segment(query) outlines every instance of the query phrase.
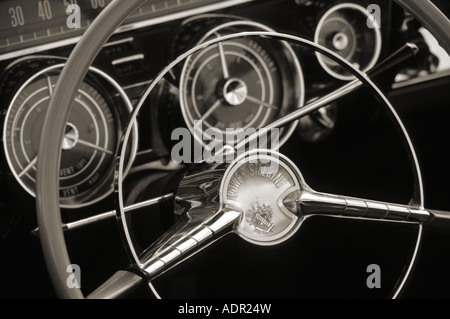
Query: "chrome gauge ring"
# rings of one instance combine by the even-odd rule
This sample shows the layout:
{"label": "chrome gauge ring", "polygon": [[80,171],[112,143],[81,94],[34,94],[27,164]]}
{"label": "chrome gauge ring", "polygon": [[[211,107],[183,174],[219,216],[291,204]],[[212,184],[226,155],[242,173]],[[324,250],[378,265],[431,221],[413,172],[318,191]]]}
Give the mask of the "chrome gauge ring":
{"label": "chrome gauge ring", "polygon": [[[66,126],[66,130],[62,146],[61,166],[59,170],[60,182],[60,198],[62,207],[69,208],[76,208],[93,204],[109,195],[112,191],[114,155],[118,147],[120,135],[126,124],[123,119],[127,117],[132,108],[131,103],[119,85],[110,77],[103,72],[92,67],[86,79],[82,84],[75,99],[72,113]],[[30,196],[35,196],[35,180],[37,156],[45,114],[47,108],[59,75],[64,65],[59,64],[42,69],[34,74],[17,90],[6,115],[3,134],[4,151],[11,171],[17,181]],[[129,150],[132,159],[136,151],[137,144],[135,131],[132,143]],[[104,89],[107,85],[109,91],[107,95]],[[117,96],[110,95],[109,92],[116,92]]]}
{"label": "chrome gauge ring", "polygon": [[[182,113],[185,123],[198,142],[205,144],[197,132],[197,127],[201,124],[203,134],[209,139],[208,129],[216,129],[221,131],[225,141],[230,139],[226,129],[236,129],[240,128],[244,130],[262,127],[293,110],[303,105],[305,92],[302,68],[294,50],[287,43],[263,41],[259,39],[250,39],[242,38],[229,41],[221,42],[189,57],[185,63],[181,74],[179,99]],[[203,35],[197,44],[216,38],[221,35],[241,31],[260,31],[273,32],[273,30],[264,25],[251,21],[237,20],[224,23],[211,29]],[[298,122],[294,122],[289,128],[282,130],[279,144],[283,145],[293,132]],[[226,143],[233,147],[237,141],[230,141]]]}
{"label": "chrome gauge ring", "polygon": [[[365,8],[355,3],[342,3],[332,7],[323,14],[317,25],[314,37],[315,43],[326,47],[349,61],[357,68],[365,72],[371,69],[377,62],[381,52],[382,42],[382,37],[379,22],[371,18],[369,11]],[[316,52],[317,59],[324,70],[334,78],[347,81],[354,79],[354,75],[331,59]],[[369,18],[373,24],[372,28],[368,28],[367,25]]]}

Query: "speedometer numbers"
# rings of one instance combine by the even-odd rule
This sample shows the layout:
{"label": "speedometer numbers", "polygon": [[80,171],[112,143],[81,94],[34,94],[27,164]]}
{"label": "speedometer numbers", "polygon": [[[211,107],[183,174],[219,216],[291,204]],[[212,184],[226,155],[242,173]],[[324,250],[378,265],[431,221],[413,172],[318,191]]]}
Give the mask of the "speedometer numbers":
{"label": "speedometer numbers", "polygon": [[[60,196],[62,207],[75,208],[91,204],[107,196],[112,190],[112,174],[115,155],[123,125],[122,121],[131,110],[131,104],[119,87],[113,80],[97,69],[91,68],[90,72],[80,87],[73,103],[71,114],[67,123],[62,143],[61,165],[59,169],[60,183]],[[46,111],[58,78],[62,65],[54,65],[37,72],[26,81],[15,94],[7,113],[4,125],[4,149],[10,169],[21,186],[31,195],[35,196],[36,170],[37,156],[41,139],[41,133],[45,118]],[[111,90],[116,88],[118,97],[106,92],[115,92]]]}

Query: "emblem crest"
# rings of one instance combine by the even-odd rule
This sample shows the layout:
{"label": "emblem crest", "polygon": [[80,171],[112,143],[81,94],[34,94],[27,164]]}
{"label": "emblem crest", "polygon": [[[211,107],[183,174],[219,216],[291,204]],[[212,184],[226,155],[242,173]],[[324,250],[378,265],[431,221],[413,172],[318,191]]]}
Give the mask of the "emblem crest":
{"label": "emblem crest", "polygon": [[247,219],[248,223],[252,226],[258,231],[262,233],[268,233],[272,231],[275,225],[272,223],[273,213],[272,209],[270,205],[262,204],[262,205],[256,200],[252,205],[252,206],[248,211]]}

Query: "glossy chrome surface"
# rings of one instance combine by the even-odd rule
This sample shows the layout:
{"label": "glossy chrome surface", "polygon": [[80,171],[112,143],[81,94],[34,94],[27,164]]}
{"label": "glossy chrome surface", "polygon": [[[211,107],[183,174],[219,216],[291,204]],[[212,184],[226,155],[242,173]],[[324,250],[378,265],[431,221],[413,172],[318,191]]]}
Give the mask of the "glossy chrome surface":
{"label": "glossy chrome surface", "polygon": [[303,188],[304,181],[297,167],[286,157],[280,153],[263,150],[255,150],[244,154],[233,162],[227,170],[221,185],[221,201],[225,206],[230,205],[241,208],[244,215],[236,230],[240,236],[252,243],[265,246],[278,244],[289,238],[295,231],[300,221],[299,216],[284,205],[287,197]]}
{"label": "glossy chrome surface", "polygon": [[224,165],[200,165],[192,167],[181,180],[175,199],[177,208],[175,212],[178,216],[178,222],[151,247],[142,253],[139,257],[139,266],[149,279],[154,278],[184,259],[192,255],[224,234],[231,231],[243,214],[238,208],[222,204],[219,200],[219,187],[224,171]]}
{"label": "glossy chrome surface", "polygon": [[336,195],[325,194],[307,190],[299,193],[297,201],[299,205],[302,214],[333,214],[352,217],[356,217],[377,219],[389,221],[401,221],[424,222],[430,219],[431,215],[427,210],[417,208],[413,206],[395,204]]}
{"label": "glossy chrome surface", "polygon": [[253,244],[264,246],[280,244],[297,232],[303,221],[314,216],[325,215],[335,217],[368,220],[377,220],[385,222],[422,223],[430,219],[433,215],[425,210],[410,206],[315,192],[305,182],[298,168],[285,155],[269,150],[254,150],[245,153],[228,166],[224,164],[207,165],[199,164],[190,169],[181,182],[175,200],[177,207],[175,211],[180,220],[152,246],[139,256],[138,266],[149,280],[157,277],[195,254],[208,245],[212,244],[222,236],[232,231]]}
{"label": "glossy chrome surface", "polygon": [[229,79],[225,84],[223,90],[223,96],[226,102],[231,105],[234,106],[240,105],[247,99],[248,95],[248,90],[247,86],[244,81],[243,81],[239,79]]}
{"label": "glossy chrome surface", "polygon": [[[344,211],[348,210],[358,213],[358,215],[363,214],[367,211],[369,205],[368,201],[360,199],[354,199],[344,198],[345,203],[346,207],[345,207]],[[267,220],[263,220],[261,224],[268,227],[264,227],[260,230],[265,231],[270,231],[274,228],[274,223],[267,222]],[[341,206],[342,202],[340,199],[336,200],[326,199],[333,203],[334,207],[339,210],[343,207]],[[199,185],[199,189],[204,190],[202,191],[207,191],[209,187],[209,183],[203,183]],[[421,232],[419,232],[417,244],[415,253],[417,252],[421,236]],[[389,210],[389,206],[388,204],[378,204],[385,207]],[[405,216],[405,210],[404,210],[400,212],[400,216]],[[380,217],[383,213],[382,209],[378,211],[380,212]],[[408,273],[412,266],[412,262],[408,269]],[[289,199],[283,203],[289,204]],[[376,207],[380,207],[374,203],[372,206]],[[404,282],[407,276],[402,280],[402,286]],[[291,210],[295,207],[289,206]],[[414,254],[413,260],[415,258],[416,254]],[[189,242],[185,245],[189,246]],[[421,225],[419,230],[422,230]],[[409,213],[410,211],[409,207],[408,209]],[[125,210],[127,209],[125,206]],[[389,211],[388,214],[391,212]],[[184,249],[184,247],[181,248]]]}
{"label": "glossy chrome surface", "polygon": [[[213,166],[208,169],[199,170],[193,186],[189,178],[180,184],[180,191],[176,197],[176,203],[186,205],[180,216],[189,216],[187,232],[180,232],[175,229],[163,236],[162,240],[147,251],[143,259],[137,255],[132,242],[129,229],[123,211],[122,183],[124,162],[123,152],[131,133],[127,128],[122,147],[122,151],[117,168],[117,190],[119,207],[126,241],[137,265],[147,273],[160,274],[172,266],[184,260],[186,256],[180,252],[184,250],[191,254],[201,249],[199,242],[205,245],[213,243],[215,238],[205,223],[215,216],[222,220],[222,216],[216,216],[221,207],[231,206],[232,211],[246,214],[245,209],[249,210],[248,219],[242,218],[240,223],[235,224],[239,217],[225,220],[232,220],[231,224],[225,223],[230,231],[233,230],[249,241],[259,244],[265,241],[260,238],[271,239],[273,244],[282,242],[299,228],[302,220],[318,214],[308,215],[302,215],[297,206],[291,203],[296,202],[302,204],[297,196],[303,191],[311,190],[302,179],[300,173],[285,173],[296,187],[275,199],[278,206],[285,208],[285,215],[291,217],[292,222],[281,223],[283,229],[272,238],[270,238],[270,233],[275,230],[277,220],[272,219],[275,214],[272,206],[269,211],[267,203],[254,207],[241,207],[242,203],[234,201],[223,201],[216,198],[217,182],[221,182],[221,195],[224,189],[234,191],[224,182],[223,171],[216,175],[212,174],[211,168],[224,170],[225,166]],[[163,70],[149,86],[132,114],[132,121],[136,117],[150,93],[161,79],[176,65],[194,53],[207,47],[229,39],[241,37],[263,36],[286,41],[293,41],[318,50],[340,61],[358,75],[359,80],[370,86],[394,115],[405,135],[413,160],[413,164],[417,174],[419,206],[408,206],[408,215],[419,216],[420,223],[428,217],[428,213],[422,211],[423,205],[422,182],[416,154],[408,135],[399,117],[387,99],[369,78],[333,52],[310,41],[290,35],[268,32],[244,32],[225,36],[211,40],[192,49],[182,55]],[[391,209],[394,213],[393,220],[379,218],[384,222],[400,222],[411,223],[411,221],[398,221],[403,218],[406,211],[404,207],[399,208],[389,204],[353,198],[332,197],[327,198],[328,202],[326,208],[330,216],[335,216],[347,209],[346,214],[352,215],[353,210],[362,215],[366,210],[370,210],[384,218]],[[327,96],[322,102],[317,102],[302,114],[303,108],[289,114],[279,122],[268,126],[284,125],[292,120],[294,116],[300,117],[316,110],[334,100],[336,96],[350,92],[360,85],[356,80]],[[286,163],[283,167],[298,172],[294,165],[287,158],[283,157]],[[373,220],[374,218],[338,215],[342,218],[360,218]],[[243,236],[238,230],[240,226],[251,230],[246,229]],[[181,239],[179,249],[174,248],[173,244]],[[183,186],[190,191],[183,194]],[[230,179],[236,175],[224,174]],[[269,197],[272,202],[277,196]],[[195,244],[191,237],[196,237]],[[272,161],[278,164],[278,159]],[[277,187],[271,186],[272,190]],[[298,215],[297,220],[293,217]]]}
{"label": "glossy chrome surface", "polygon": [[[98,222],[112,218],[117,216],[116,210],[112,210],[110,211],[93,215],[89,217],[64,224],[62,225],[63,231],[72,230],[97,223]],[[160,197],[137,203],[125,207],[124,209],[126,213],[129,213],[145,207],[147,207],[167,201],[173,198],[173,194],[167,194]],[[32,231],[32,233],[38,236],[39,234],[39,226]]]}
{"label": "glossy chrome surface", "polygon": [[220,211],[204,223],[196,227],[189,231],[181,233],[177,232],[172,235],[177,236],[180,238],[168,247],[158,252],[143,265],[143,269],[149,279],[153,278],[165,271],[170,267],[181,261],[192,254],[198,249],[207,244],[218,236],[228,228],[231,227],[241,218],[242,214],[236,211]]}

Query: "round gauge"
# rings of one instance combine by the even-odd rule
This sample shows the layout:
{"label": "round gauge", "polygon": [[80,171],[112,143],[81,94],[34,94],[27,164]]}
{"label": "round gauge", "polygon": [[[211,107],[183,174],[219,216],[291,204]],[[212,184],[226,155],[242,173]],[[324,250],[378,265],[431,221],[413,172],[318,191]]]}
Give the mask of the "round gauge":
{"label": "round gauge", "polygon": [[[233,134],[234,129],[260,128],[266,126],[295,108],[302,107],[304,98],[303,76],[300,64],[292,48],[285,43],[260,39],[243,38],[224,42],[208,47],[189,58],[183,67],[180,83],[180,103],[184,119],[194,136],[198,139],[197,127],[201,124],[203,140],[212,138],[204,131],[210,128],[221,130],[225,142],[232,147],[237,141],[233,140],[227,141],[227,133]],[[239,21],[225,23],[212,29],[203,36],[199,43],[224,34],[246,30],[273,31],[263,25],[249,21]],[[294,123],[291,128],[282,132],[280,144],[284,143],[298,123]]]}
{"label": "round gauge", "polygon": [[[322,16],[316,28],[314,41],[338,54],[353,64],[364,72],[370,69],[376,64],[381,52],[382,41],[381,32],[378,25],[374,25],[374,28],[368,28],[367,21],[370,17],[369,11],[361,6],[353,3],[342,3],[331,8]],[[332,76],[341,80],[351,80],[355,77],[347,71],[336,62],[318,53],[316,53],[319,62],[325,71]]]}
{"label": "round gauge", "polygon": [[[183,20],[179,27],[174,30],[172,37],[172,41],[170,41],[170,60],[173,61],[180,55],[192,48],[205,36],[205,32],[230,21],[242,21],[241,17],[226,14],[206,13],[208,14],[197,15]],[[182,72],[176,65],[174,72]]]}
{"label": "round gauge", "polygon": [[[59,169],[60,183],[60,198],[62,207],[74,208],[88,205],[98,201],[112,192],[113,166],[123,124],[121,119],[123,114],[128,114],[131,110],[131,104],[122,90],[109,76],[92,67],[86,79],[81,85],[75,98],[70,116],[67,123],[62,145],[61,165]],[[64,65],[55,65],[40,71],[29,78],[16,93],[7,112],[4,128],[4,144],[5,152],[10,169],[17,180],[30,195],[35,196],[36,170],[37,157],[46,111],[60,72]],[[114,97],[111,93],[105,94],[106,85],[115,88],[120,98]],[[136,144],[134,143],[132,152],[135,152]]]}

